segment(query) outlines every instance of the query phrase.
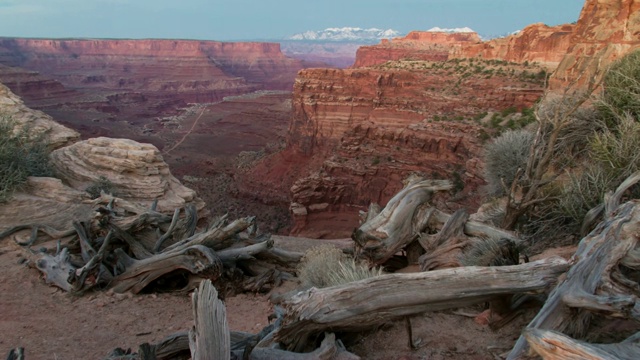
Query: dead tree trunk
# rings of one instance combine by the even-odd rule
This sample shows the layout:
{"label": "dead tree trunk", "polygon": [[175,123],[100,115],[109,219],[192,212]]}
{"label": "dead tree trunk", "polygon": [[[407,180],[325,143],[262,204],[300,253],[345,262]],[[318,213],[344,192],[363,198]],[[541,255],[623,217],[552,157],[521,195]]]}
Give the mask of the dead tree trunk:
{"label": "dead tree trunk", "polygon": [[113,279],[111,286],[114,292],[119,293],[130,291],[134,293],[138,293],[153,281],[161,276],[178,269],[183,269],[195,274],[205,274],[209,277],[213,278],[217,278],[222,270],[222,264],[212,250],[203,246],[195,245],[180,251],[174,251],[170,253],[162,253],[143,260],[135,260],[130,258],[120,249],[116,249],[115,253],[123,264],[127,270]]}
{"label": "dead tree trunk", "polygon": [[[484,224],[468,220],[465,214],[461,213],[453,216],[438,210],[428,204],[433,192],[450,189],[452,185],[447,181],[439,181],[415,179],[402,190],[392,198],[382,211],[373,216],[363,216],[365,222],[353,233],[352,237],[360,251],[359,256],[366,259],[373,265],[378,265],[383,263],[399,251],[405,249],[415,241],[419,241],[426,252],[421,259],[422,269],[432,269],[440,267],[457,266],[457,256],[468,243],[462,235],[487,239],[508,239],[520,244],[520,240],[511,232],[500,229]],[[460,235],[459,239],[450,239],[455,234]],[[377,211],[375,207],[371,207],[370,211]]]}
{"label": "dead tree trunk", "polygon": [[498,267],[465,267],[410,274],[390,274],[350,283],[344,285],[321,289],[314,288],[297,294],[282,302],[285,312],[283,322],[276,334],[276,340],[284,344],[289,350],[301,351],[309,339],[329,329],[333,331],[357,331],[408,315],[466,306],[486,301],[497,295],[541,290],[555,282],[557,277],[567,269],[568,263],[560,258],[551,258],[521,265]]}
{"label": "dead tree trunk", "polygon": [[217,291],[210,281],[206,280],[201,283],[199,289],[195,290],[192,296],[193,308],[195,323],[194,327],[189,333],[189,340],[192,357],[193,360],[221,359],[220,360],[230,359],[231,352],[230,347],[230,334],[226,318],[226,310],[224,305],[218,298]]}
{"label": "dead tree trunk", "polygon": [[[527,330],[536,329],[552,330],[579,336],[587,330],[592,312],[617,317],[640,319],[640,304],[637,300],[640,295],[640,288],[637,283],[631,280],[624,274],[623,267],[635,271],[640,270],[640,254],[635,250],[639,243],[640,225],[640,201],[636,200],[617,206],[617,202],[628,188],[640,180],[640,172],[637,172],[620,186],[614,194],[605,197],[605,213],[610,216],[581,241],[573,259],[575,263],[568,272],[565,280],[554,289],[542,309],[527,327]],[[521,336],[510,353],[508,359],[519,359],[528,347],[525,338]]]}
{"label": "dead tree trunk", "polygon": [[618,359],[625,360],[631,360],[640,359],[640,333],[637,333],[631,337],[620,343],[614,344],[591,344],[584,342],[575,340],[563,334],[554,331],[531,328],[525,331],[523,335],[534,350],[545,359],[592,360]]}

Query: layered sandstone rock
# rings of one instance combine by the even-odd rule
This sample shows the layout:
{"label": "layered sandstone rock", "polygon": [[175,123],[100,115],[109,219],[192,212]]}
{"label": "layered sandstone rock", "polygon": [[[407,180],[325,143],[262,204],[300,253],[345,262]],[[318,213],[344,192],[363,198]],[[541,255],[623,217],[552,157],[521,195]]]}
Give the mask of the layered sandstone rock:
{"label": "layered sandstone rock", "polygon": [[51,148],[56,149],[70,144],[79,139],[79,134],[75,131],[61,125],[54,121],[51,117],[40,111],[33,110],[25,106],[22,100],[14,94],[4,85],[0,83],[0,116],[6,117],[16,122],[17,125],[28,128],[30,132],[44,134],[45,140],[49,142]]}
{"label": "layered sandstone rock", "polygon": [[536,62],[543,65],[552,70],[556,68],[565,55],[571,44],[571,38],[576,25],[566,24],[551,27],[541,23],[537,23],[528,26],[514,35],[473,44],[463,44],[459,46],[452,47],[449,58],[466,58],[479,57],[485,59],[495,59],[521,63],[526,62]]}
{"label": "layered sandstone rock", "polygon": [[316,147],[322,147],[338,144],[346,132],[361,128],[378,128],[394,132],[426,119],[443,119],[468,118],[485,111],[504,109],[509,107],[522,108],[531,106],[543,92],[542,83],[518,77],[526,70],[530,73],[539,72],[539,68],[499,66],[466,62],[451,62],[447,64],[409,61],[395,63],[393,67],[382,67],[363,69],[307,69],[300,72],[295,84],[293,100],[294,113],[289,130],[289,144],[304,154],[311,155]]}
{"label": "layered sandstone rock", "polygon": [[85,140],[52,152],[51,157],[57,176],[76,189],[85,189],[100,178],[104,177],[113,183],[119,197],[148,206],[156,199],[158,200],[158,210],[162,212],[169,212],[190,202],[195,202],[200,210],[204,207],[204,203],[199,199],[194,191],[184,186],[173,176],[156,147],[152,145],[139,143],[129,139],[114,139],[101,137]]}
{"label": "layered sandstone rock", "polygon": [[521,109],[532,106],[543,92],[544,77],[531,76],[545,70],[531,65],[505,64],[480,60],[452,60],[445,62],[415,61],[397,61],[373,67],[353,69],[307,69],[300,72],[295,84],[293,101],[294,113],[289,127],[288,152],[303,157],[294,166],[316,165],[308,167],[308,174],[293,180],[291,189],[292,211],[295,223],[292,233],[318,237],[347,236],[357,222],[357,213],[371,202],[386,203],[402,186],[402,180],[412,172],[421,172],[430,177],[457,179],[459,187],[457,203],[450,206],[472,206],[477,199],[466,195],[474,194],[483,183],[479,158],[488,129],[478,119],[480,114],[512,107]]}
{"label": "layered sandstone rock", "polygon": [[560,91],[577,81],[577,86],[584,86],[596,72],[600,73],[612,62],[630,52],[640,48],[640,0],[587,0],[583,8],[570,41],[571,45],[566,54],[558,66],[550,81],[550,89]]}
{"label": "layered sandstone rock", "polygon": [[450,52],[453,47],[461,46],[464,44],[473,44],[481,42],[481,40],[477,33],[471,32],[456,33],[440,32],[413,31],[404,37],[388,40],[384,40],[378,45],[360,47],[357,52],[355,62],[353,67],[363,67],[376,65],[391,61],[405,59],[439,61],[447,60]]}
{"label": "layered sandstone rock", "polygon": [[90,219],[92,212],[92,205],[88,202],[89,197],[86,192],[74,189],[62,183],[61,179],[40,177],[31,177],[23,187],[12,196],[9,202],[0,204],[0,232],[13,226],[29,224],[42,224],[61,231],[71,229],[73,221],[86,221]]}
{"label": "layered sandstone rock", "polygon": [[4,82],[25,101],[29,107],[42,110],[82,133],[86,137],[106,136],[131,138],[155,143],[160,147],[165,146],[162,136],[149,139],[142,131],[143,127],[157,129],[163,125],[157,122],[186,114],[193,103],[210,103],[222,101],[226,97],[246,94],[261,90],[281,90],[290,91],[297,72],[305,66],[303,61],[283,56],[277,43],[228,43],[209,41],[178,40],[67,40],[2,38],[0,42],[0,82]]}

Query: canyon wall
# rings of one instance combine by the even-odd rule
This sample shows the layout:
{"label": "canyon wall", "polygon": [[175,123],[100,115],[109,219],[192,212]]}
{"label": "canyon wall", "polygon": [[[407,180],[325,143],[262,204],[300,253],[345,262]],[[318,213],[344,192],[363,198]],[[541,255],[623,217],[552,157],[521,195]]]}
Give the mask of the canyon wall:
{"label": "canyon wall", "polygon": [[466,33],[424,32],[415,31],[402,38],[395,38],[389,41],[383,41],[377,45],[362,47],[358,50],[354,67],[365,67],[402,59],[444,61],[448,59],[477,57],[488,60],[492,59],[513,62],[537,62],[553,70],[563,58],[571,44],[571,40],[575,26],[570,24],[561,25],[551,27],[540,23],[528,26],[518,33],[505,37],[484,41],[475,33],[470,32]]}
{"label": "canyon wall", "polygon": [[571,38],[576,25],[568,24],[560,25],[551,27],[541,23],[537,23],[528,26],[517,33],[506,37],[494,39],[488,41],[451,47],[449,58],[464,58],[479,57],[485,59],[496,59],[520,63],[525,62],[536,62],[543,65],[552,70],[556,67],[563,58],[571,44]]}
{"label": "canyon wall", "polygon": [[600,73],[612,62],[630,52],[640,48],[640,0],[587,0],[583,8],[571,37],[571,45],[550,80],[549,86],[551,90],[560,91],[573,84],[582,87],[589,81],[593,74]]}
{"label": "canyon wall", "polygon": [[[155,121],[184,114],[187,107],[194,103],[211,103],[221,101],[226,97],[245,94],[260,90],[291,90],[297,72],[307,65],[303,61],[286,57],[281,53],[279,44],[251,42],[243,43],[185,40],[107,40],[81,39],[69,40],[0,38],[0,80],[23,98],[28,106],[47,112],[66,125],[78,130],[85,136],[106,136],[129,137],[136,132],[133,127],[140,129]],[[149,140],[161,148],[164,140],[157,138]],[[134,139],[141,140],[147,137],[137,135]],[[161,125],[153,124],[154,129]]]}
{"label": "canyon wall", "polygon": [[379,45],[363,46],[358,49],[353,67],[357,68],[382,64],[388,61],[404,59],[423,60],[440,61],[447,60],[452,47],[460,46],[464,44],[473,44],[481,42],[480,37],[474,32],[460,33],[432,32],[420,31],[412,31],[404,37],[396,38],[389,40],[383,40]]}
{"label": "canyon wall", "polygon": [[[289,128],[287,147],[279,164],[269,167],[284,168],[278,175],[261,169],[260,183],[288,183],[291,187],[291,209],[294,219],[293,234],[315,237],[348,236],[358,221],[358,211],[366,208],[370,202],[386,203],[402,186],[402,180],[412,172],[421,172],[427,176],[457,180],[456,202],[448,204],[451,208],[476,206],[474,194],[483,183],[482,168],[478,160],[490,129],[486,125],[487,112],[496,112],[508,108],[522,109],[532,106],[543,92],[543,79],[522,75],[538,73],[544,69],[533,65],[492,63],[482,60],[453,60],[443,62],[421,61],[397,61],[365,68],[343,69],[305,69],[300,72],[294,86],[293,113]],[[292,178],[282,176],[282,172],[297,175]]]}
{"label": "canyon wall", "polygon": [[[456,34],[421,32],[360,48],[353,68],[348,70],[312,69],[301,71],[295,83],[293,101],[294,113],[289,130],[287,163],[299,166],[307,164],[308,174],[291,181],[291,211],[296,222],[293,232],[313,236],[349,235],[346,225],[357,226],[357,210],[364,210],[370,201],[384,203],[402,186],[401,179],[415,170],[432,177],[443,177],[459,181],[459,191],[444,204],[452,209],[461,206],[472,207],[483,183],[481,157],[483,141],[487,134],[486,119],[478,121],[477,114],[530,106],[543,94],[546,75],[557,68],[550,81],[552,90],[560,89],[577,80],[584,71],[595,71],[595,63],[603,66],[640,45],[640,0],[587,0],[577,23],[554,26],[534,24],[508,37],[483,42],[473,33]],[[296,153],[301,159],[293,162]]]}

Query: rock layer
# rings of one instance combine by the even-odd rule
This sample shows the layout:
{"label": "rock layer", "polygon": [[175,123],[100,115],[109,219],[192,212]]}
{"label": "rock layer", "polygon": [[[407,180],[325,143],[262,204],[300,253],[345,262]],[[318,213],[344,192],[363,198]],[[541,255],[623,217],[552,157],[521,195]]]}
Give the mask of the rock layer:
{"label": "rock layer", "polygon": [[52,153],[51,157],[57,176],[76,189],[85,189],[100,178],[104,177],[113,183],[117,196],[149,206],[154,200],[158,200],[158,211],[169,212],[190,202],[196,202],[199,209],[204,208],[204,203],[196,195],[195,191],[185,187],[171,174],[168,166],[164,161],[157,148],[150,144],[144,144],[126,139],[114,139],[101,137],[78,142],[70,146],[59,149]]}
{"label": "rock layer", "polygon": [[40,111],[33,110],[25,106],[21,98],[12,93],[6,86],[0,83],[0,116],[4,116],[16,122],[17,125],[28,128],[32,133],[41,133],[45,134],[45,139],[53,150],[70,144],[79,139],[79,133],[73,130],[63,126],[54,121],[50,116]]}
{"label": "rock layer", "polygon": [[612,62],[630,52],[640,48],[640,0],[587,0],[586,1],[571,37],[571,45],[566,54],[558,66],[556,71],[551,78],[549,86],[552,91],[560,91],[574,83],[578,86],[584,86],[595,73],[604,70]]}
{"label": "rock layer", "polygon": [[474,32],[462,33],[433,32],[419,31],[413,31],[404,37],[388,40],[384,40],[378,45],[360,47],[356,54],[356,59],[353,67],[357,68],[376,65],[391,61],[403,59],[441,61],[448,59],[451,49],[466,44],[473,44],[481,42],[480,37]]}

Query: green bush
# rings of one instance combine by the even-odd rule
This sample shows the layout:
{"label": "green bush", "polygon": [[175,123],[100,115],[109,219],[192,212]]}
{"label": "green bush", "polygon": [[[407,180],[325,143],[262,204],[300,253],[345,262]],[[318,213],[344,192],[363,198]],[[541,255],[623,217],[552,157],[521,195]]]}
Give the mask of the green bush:
{"label": "green bush", "polygon": [[25,183],[29,176],[52,176],[52,168],[49,159],[49,149],[44,133],[38,134],[34,134],[29,127],[24,126],[15,132],[16,122],[6,115],[0,115],[0,202],[6,202],[15,190]]}
{"label": "green bush", "polygon": [[533,139],[533,134],[525,130],[508,130],[488,144],[485,148],[485,179],[488,185],[488,193],[492,196],[501,196],[505,194],[503,185],[510,186],[514,179],[519,168],[525,169]]}
{"label": "green bush", "polygon": [[321,245],[308,250],[300,262],[297,269],[298,277],[301,281],[304,287],[315,287],[320,288],[334,286],[381,275],[383,272],[378,268],[370,269],[366,264],[358,262],[345,254],[339,249],[332,245]]}
{"label": "green bush", "polygon": [[93,200],[101,196],[101,192],[115,196],[117,196],[116,189],[115,185],[108,179],[105,176],[101,176],[84,190],[90,195]]}
{"label": "green bush", "polygon": [[605,76],[603,82],[603,89],[601,102],[599,103],[598,108],[606,122],[611,128],[615,126],[622,115],[628,114],[637,121],[640,119],[640,51],[635,51],[616,62],[610,67]]}

